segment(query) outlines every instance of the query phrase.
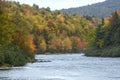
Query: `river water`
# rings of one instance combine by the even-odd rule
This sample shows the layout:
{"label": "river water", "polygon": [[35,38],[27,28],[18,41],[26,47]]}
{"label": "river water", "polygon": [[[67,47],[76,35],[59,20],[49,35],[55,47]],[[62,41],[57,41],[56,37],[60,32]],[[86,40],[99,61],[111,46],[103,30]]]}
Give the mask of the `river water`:
{"label": "river water", "polygon": [[25,66],[21,67],[13,67],[12,69],[8,70],[1,70],[0,73],[0,80],[120,80],[120,58],[104,58],[90,57],[86,57],[82,54],[61,54],[59,55],[36,55],[36,59],[41,59],[47,61],[52,61],[50,62],[43,62],[27,63]]}

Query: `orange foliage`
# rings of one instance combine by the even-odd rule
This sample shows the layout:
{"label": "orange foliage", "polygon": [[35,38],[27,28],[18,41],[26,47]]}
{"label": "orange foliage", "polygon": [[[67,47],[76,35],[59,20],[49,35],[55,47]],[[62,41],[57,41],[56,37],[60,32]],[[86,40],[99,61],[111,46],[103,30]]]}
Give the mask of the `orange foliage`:
{"label": "orange foliage", "polygon": [[51,43],[51,45],[56,46],[57,45],[57,41],[56,40],[52,40]]}
{"label": "orange foliage", "polygon": [[45,31],[48,32],[49,32],[49,28],[47,27],[45,27]]}
{"label": "orange foliage", "polygon": [[51,19],[47,19],[49,20],[47,21],[48,23],[49,28],[50,27],[54,27],[55,26],[55,22]]}
{"label": "orange foliage", "polygon": [[33,53],[35,50],[35,45],[33,43],[33,35],[28,35],[28,42],[27,40],[29,50],[28,51]]}
{"label": "orange foliage", "polygon": [[84,48],[84,40],[83,42],[80,38],[76,38],[77,43],[77,47],[81,49],[82,51]]}
{"label": "orange foliage", "polygon": [[117,10],[117,12],[120,16],[120,10]]}
{"label": "orange foliage", "polygon": [[95,24],[93,22],[89,21],[88,20],[89,25],[94,28],[95,28]]}
{"label": "orange foliage", "polygon": [[84,50],[85,46],[84,40],[83,42],[79,37],[72,37],[73,47],[74,48],[80,50]]}
{"label": "orange foliage", "polygon": [[110,21],[112,20],[112,17],[110,16],[105,18],[104,17],[104,22],[106,26],[108,26]]}

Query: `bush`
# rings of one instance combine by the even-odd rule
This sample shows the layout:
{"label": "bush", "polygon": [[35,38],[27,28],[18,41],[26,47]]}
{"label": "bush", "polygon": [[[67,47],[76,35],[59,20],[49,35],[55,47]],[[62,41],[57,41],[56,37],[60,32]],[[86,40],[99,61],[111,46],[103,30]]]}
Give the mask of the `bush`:
{"label": "bush", "polygon": [[3,65],[4,61],[4,55],[0,50],[0,66]]}
{"label": "bush", "polygon": [[91,56],[104,57],[120,57],[120,46],[113,46],[115,47],[110,47],[99,49],[94,49],[96,48],[90,49],[85,51],[85,55],[87,56]]}
{"label": "bush", "polygon": [[3,65],[4,61],[4,55],[2,50],[2,46],[0,44],[0,66]]}
{"label": "bush", "polygon": [[27,62],[34,60],[34,58],[33,54],[30,54],[25,51],[22,51],[21,48],[20,50],[18,46],[12,45],[7,46],[9,45],[0,47],[0,66],[2,66],[6,64],[9,66],[22,66]]}

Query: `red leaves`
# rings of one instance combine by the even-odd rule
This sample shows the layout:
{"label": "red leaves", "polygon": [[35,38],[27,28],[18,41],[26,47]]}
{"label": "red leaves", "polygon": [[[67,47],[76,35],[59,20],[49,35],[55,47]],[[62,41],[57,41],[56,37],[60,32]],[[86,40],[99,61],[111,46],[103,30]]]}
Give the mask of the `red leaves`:
{"label": "red leaves", "polygon": [[82,40],[78,37],[72,37],[72,45],[74,49],[79,50],[84,50],[85,46],[84,41]]}

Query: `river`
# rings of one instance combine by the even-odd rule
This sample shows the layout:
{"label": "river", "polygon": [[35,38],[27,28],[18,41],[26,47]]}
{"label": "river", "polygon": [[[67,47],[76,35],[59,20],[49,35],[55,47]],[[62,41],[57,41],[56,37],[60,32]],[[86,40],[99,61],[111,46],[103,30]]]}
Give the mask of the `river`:
{"label": "river", "polygon": [[43,62],[27,63],[25,66],[21,67],[13,67],[12,69],[8,70],[1,70],[0,73],[0,80],[120,80],[120,58],[109,58],[91,57],[87,57],[82,54],[61,54],[57,55],[36,55],[35,58],[37,59],[41,59],[47,61],[52,61],[50,62]]}

